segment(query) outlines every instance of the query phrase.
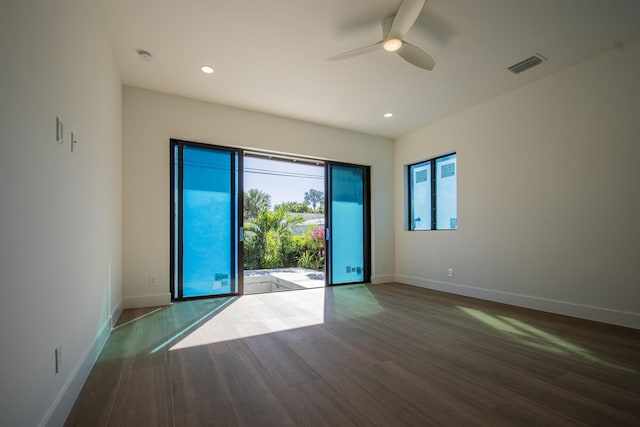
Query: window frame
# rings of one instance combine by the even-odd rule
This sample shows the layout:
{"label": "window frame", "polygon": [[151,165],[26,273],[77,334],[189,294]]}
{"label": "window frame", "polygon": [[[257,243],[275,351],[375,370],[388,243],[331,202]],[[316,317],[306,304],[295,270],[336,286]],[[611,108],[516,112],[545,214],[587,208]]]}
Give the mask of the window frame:
{"label": "window frame", "polygon": [[[437,161],[454,155],[457,166],[457,152],[453,151],[444,154],[405,165],[406,193],[406,225],[405,229],[408,231],[454,231],[458,229],[457,224],[457,196],[458,192],[457,169],[455,173],[456,179],[456,228],[437,228],[437,187],[436,183],[437,179]],[[413,173],[414,169],[423,165],[427,166],[427,163],[429,168],[430,208],[430,229],[420,229],[416,228],[413,219],[414,199],[413,195],[414,190]]]}

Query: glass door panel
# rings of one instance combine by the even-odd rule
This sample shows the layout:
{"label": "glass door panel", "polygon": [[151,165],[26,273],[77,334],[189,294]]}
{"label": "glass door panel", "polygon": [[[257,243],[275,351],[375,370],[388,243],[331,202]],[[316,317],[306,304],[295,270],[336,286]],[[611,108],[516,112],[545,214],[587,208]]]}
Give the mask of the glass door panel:
{"label": "glass door panel", "polygon": [[236,167],[237,155],[234,151],[179,142],[175,142],[172,150],[174,166],[174,192],[172,200],[178,208],[174,218],[173,249],[175,254],[171,264],[177,271],[172,275],[175,281],[172,294],[175,299],[231,294],[237,293],[236,275],[237,265],[237,196],[236,189],[237,171]]}
{"label": "glass door panel", "polygon": [[184,178],[183,197],[183,297],[188,297],[231,293],[231,238],[231,152],[185,147],[183,169]]}
{"label": "glass door panel", "polygon": [[368,167],[329,163],[328,168],[327,180],[328,204],[328,252],[330,261],[327,265],[329,284],[357,283],[369,281],[370,272],[369,267],[369,212]]}
{"label": "glass door panel", "polygon": [[435,161],[436,178],[435,182],[436,196],[436,229],[457,229],[457,196],[456,191],[457,187],[456,178],[456,153],[448,156],[439,158]]}

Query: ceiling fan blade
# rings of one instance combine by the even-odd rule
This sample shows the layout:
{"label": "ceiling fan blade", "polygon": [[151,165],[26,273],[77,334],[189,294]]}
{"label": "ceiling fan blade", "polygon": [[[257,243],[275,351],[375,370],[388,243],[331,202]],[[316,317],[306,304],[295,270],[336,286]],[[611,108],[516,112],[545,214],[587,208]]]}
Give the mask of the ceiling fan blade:
{"label": "ceiling fan blade", "polygon": [[367,46],[348,51],[331,57],[326,59],[329,61],[336,61],[345,59],[361,55],[378,50],[382,44],[382,40],[380,42]]}
{"label": "ceiling fan blade", "polygon": [[409,31],[415,22],[423,8],[426,0],[404,0],[397,12],[394,19],[387,38],[397,38],[402,40],[407,32]]}
{"label": "ceiling fan blade", "polygon": [[420,68],[431,71],[435,66],[435,62],[432,57],[421,49],[405,41],[397,52],[400,56],[408,62]]}

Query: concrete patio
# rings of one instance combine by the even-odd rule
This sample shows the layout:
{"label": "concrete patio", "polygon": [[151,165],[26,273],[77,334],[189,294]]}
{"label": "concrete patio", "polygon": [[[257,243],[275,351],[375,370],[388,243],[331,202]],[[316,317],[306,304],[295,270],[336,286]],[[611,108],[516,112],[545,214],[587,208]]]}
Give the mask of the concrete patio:
{"label": "concrete patio", "polygon": [[250,294],[274,292],[302,289],[320,288],[325,286],[325,279],[323,271],[299,268],[285,268],[281,269],[244,270],[244,294]]}

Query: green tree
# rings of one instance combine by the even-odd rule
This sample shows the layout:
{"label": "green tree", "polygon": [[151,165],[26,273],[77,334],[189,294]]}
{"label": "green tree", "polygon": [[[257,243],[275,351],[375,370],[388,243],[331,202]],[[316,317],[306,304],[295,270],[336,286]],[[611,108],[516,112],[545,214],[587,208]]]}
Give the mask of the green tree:
{"label": "green tree", "polygon": [[248,192],[244,193],[244,216],[247,218],[253,218],[257,217],[260,211],[264,208],[268,209],[271,204],[271,196],[268,194],[258,189],[250,189]]}
{"label": "green tree", "polygon": [[307,203],[290,201],[288,202],[284,202],[275,206],[274,209],[276,209],[281,206],[285,208],[288,212],[295,213],[312,213]]}
{"label": "green tree", "polygon": [[304,218],[298,215],[294,216],[289,213],[284,206],[279,206],[273,211],[269,211],[267,207],[262,206],[256,217],[248,220],[245,226],[245,268],[250,269],[293,267],[297,259],[300,244],[291,230],[291,226],[304,222]]}
{"label": "green tree", "polygon": [[324,193],[321,191],[315,189],[311,189],[305,193],[304,198],[304,202],[311,205],[313,210],[316,211],[316,206],[322,207],[324,204]]}

